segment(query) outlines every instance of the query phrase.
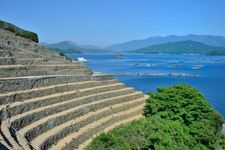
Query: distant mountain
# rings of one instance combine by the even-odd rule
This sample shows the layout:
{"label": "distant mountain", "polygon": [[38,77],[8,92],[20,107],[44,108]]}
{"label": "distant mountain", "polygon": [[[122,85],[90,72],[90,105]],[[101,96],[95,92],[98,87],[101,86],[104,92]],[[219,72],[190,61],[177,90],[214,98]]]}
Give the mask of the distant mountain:
{"label": "distant mountain", "polygon": [[178,42],[169,42],[167,43],[154,45],[139,49],[132,51],[129,52],[137,53],[156,54],[193,54],[212,55],[225,55],[225,47],[220,47],[210,46],[200,42],[190,41],[182,41]]}
{"label": "distant mountain", "polygon": [[45,46],[49,49],[54,50],[59,52],[68,53],[93,53],[104,52],[104,51],[96,46],[89,45],[85,45],[83,46],[75,43],[71,41],[62,41],[62,42],[50,44],[44,43],[42,42],[41,44]]}
{"label": "distant mountain", "polygon": [[62,42],[50,44],[46,44],[45,46],[49,48],[54,48],[63,49],[61,50],[76,48],[81,48],[78,46],[79,45],[71,41],[62,41]]}
{"label": "distant mountain", "polygon": [[83,53],[81,51],[73,48],[71,49],[66,49],[52,48],[48,48],[49,50],[56,51],[57,52],[66,54],[67,52],[67,54],[70,53],[68,54],[74,53],[79,54]]}
{"label": "distant mountain", "polygon": [[103,49],[101,47],[90,45],[83,45],[80,47],[87,49]]}
{"label": "distant mountain", "polygon": [[190,40],[192,41],[201,42],[205,44],[213,46],[217,46],[221,47],[225,46],[225,37],[221,36],[203,35],[199,35],[189,34],[191,35],[180,36],[172,35],[164,37],[159,36],[147,38],[148,39],[138,40],[129,41],[127,42],[118,44],[114,44],[105,48],[106,50],[115,51],[126,51],[138,49],[153,45],[166,43],[171,42],[186,41]]}

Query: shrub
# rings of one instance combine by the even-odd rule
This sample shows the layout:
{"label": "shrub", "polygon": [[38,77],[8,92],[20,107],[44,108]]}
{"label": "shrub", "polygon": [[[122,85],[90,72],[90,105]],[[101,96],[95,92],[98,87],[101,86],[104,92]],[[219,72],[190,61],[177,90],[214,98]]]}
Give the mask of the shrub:
{"label": "shrub", "polygon": [[38,35],[36,33],[24,30],[14,25],[0,20],[0,28],[7,30],[14,33],[18,36],[20,36],[31,40],[37,43],[39,42],[38,37]]}
{"label": "shrub", "polygon": [[171,87],[159,88],[156,93],[149,93],[150,97],[146,102],[146,105],[144,109],[144,114],[146,118],[135,121],[129,124],[114,129],[107,133],[103,133],[95,139],[92,142],[86,149],[225,149],[225,138],[221,134],[221,128],[224,121],[223,117],[212,108],[199,91],[190,86],[185,84],[180,85],[175,85]]}

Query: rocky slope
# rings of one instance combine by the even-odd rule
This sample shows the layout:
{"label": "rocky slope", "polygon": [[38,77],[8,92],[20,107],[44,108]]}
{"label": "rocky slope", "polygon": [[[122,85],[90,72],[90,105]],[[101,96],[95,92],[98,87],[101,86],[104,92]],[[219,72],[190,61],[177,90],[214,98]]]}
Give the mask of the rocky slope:
{"label": "rocky slope", "polygon": [[62,56],[57,53],[48,50],[29,39],[24,38],[4,29],[0,29],[0,149],[15,149],[13,150],[23,149],[27,150],[32,149],[39,149],[43,150],[48,149],[66,149],[77,148],[82,149],[91,141],[92,137],[97,135],[103,131],[107,131],[117,126],[131,121],[138,118],[142,117],[142,109],[146,99],[144,94],[126,86],[108,75],[96,75],[87,67],[75,61],[71,61]]}

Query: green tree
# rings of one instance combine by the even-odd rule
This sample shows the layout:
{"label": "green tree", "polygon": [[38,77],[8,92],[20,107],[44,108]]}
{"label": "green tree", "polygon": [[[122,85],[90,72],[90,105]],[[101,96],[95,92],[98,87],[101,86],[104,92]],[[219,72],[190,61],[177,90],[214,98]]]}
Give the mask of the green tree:
{"label": "green tree", "polygon": [[224,121],[223,117],[211,107],[200,92],[191,86],[184,84],[169,87],[159,88],[156,93],[149,93],[150,97],[146,102],[146,105],[144,109],[144,114],[146,118],[135,121],[129,124],[114,129],[107,133],[103,133],[95,139],[92,142],[86,149],[122,149],[120,150],[133,149],[178,149],[225,149],[225,137],[221,135],[221,128]]}

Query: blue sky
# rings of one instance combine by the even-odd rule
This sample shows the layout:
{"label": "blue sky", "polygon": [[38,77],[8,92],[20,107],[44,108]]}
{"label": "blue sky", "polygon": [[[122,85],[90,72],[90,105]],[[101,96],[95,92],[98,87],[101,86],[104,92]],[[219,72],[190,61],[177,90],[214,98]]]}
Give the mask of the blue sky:
{"label": "blue sky", "polygon": [[191,34],[203,34],[220,35],[225,36],[225,0],[14,0],[0,0],[0,19],[10,22],[21,27],[38,33],[40,41],[49,43],[62,41],[63,40],[70,40],[80,44],[84,44],[106,46],[114,43],[118,43],[138,39],[143,39],[152,36],[180,35]]}

